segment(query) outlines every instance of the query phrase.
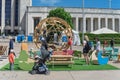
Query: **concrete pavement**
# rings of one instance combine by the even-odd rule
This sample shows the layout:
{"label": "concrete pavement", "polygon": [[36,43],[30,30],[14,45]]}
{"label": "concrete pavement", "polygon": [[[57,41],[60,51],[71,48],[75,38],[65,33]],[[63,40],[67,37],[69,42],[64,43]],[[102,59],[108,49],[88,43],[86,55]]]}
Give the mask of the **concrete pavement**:
{"label": "concrete pavement", "polygon": [[119,80],[120,78],[120,70],[109,70],[107,71],[51,71],[49,75],[38,74],[32,75],[30,74],[26,71],[1,71],[0,74],[0,80]]}

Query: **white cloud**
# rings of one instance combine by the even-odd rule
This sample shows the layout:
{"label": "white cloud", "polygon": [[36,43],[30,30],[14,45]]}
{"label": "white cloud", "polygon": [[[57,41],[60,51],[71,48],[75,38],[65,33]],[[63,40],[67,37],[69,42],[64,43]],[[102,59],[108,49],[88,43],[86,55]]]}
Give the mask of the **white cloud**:
{"label": "white cloud", "polygon": [[53,5],[61,1],[59,0],[40,0],[41,3],[46,4]]}

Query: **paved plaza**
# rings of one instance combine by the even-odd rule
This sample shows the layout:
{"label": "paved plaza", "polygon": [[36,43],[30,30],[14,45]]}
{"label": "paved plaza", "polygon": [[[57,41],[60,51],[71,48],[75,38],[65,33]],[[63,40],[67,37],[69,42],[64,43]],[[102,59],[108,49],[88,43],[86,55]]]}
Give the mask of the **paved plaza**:
{"label": "paved plaza", "polygon": [[[32,75],[27,72],[29,71],[0,71],[0,80],[119,80],[120,78],[120,70],[100,70],[96,71],[95,70],[91,71],[50,71],[50,74],[49,75],[45,75],[41,74],[43,75],[38,74]],[[21,44],[19,43],[15,43],[14,45],[15,51],[17,55],[18,56],[21,49]],[[8,63],[8,61],[6,58],[4,61],[0,61],[0,68],[4,66],[4,65]],[[119,68],[120,68],[120,63],[113,63],[113,61],[110,61],[109,64],[110,64]],[[82,50],[82,47],[78,46],[73,46],[73,49],[76,50]],[[35,48],[35,45],[33,43],[29,43],[28,46],[30,50],[31,47]],[[0,42],[0,45],[8,45],[8,41],[4,42]]]}
{"label": "paved plaza", "polygon": [[45,75],[41,74],[43,75],[38,74],[32,75],[30,74],[26,71],[10,71],[12,72],[8,71],[1,71],[0,74],[0,80],[119,80],[120,78],[120,70],[114,70],[116,71],[110,70],[106,71],[51,71],[49,75]]}

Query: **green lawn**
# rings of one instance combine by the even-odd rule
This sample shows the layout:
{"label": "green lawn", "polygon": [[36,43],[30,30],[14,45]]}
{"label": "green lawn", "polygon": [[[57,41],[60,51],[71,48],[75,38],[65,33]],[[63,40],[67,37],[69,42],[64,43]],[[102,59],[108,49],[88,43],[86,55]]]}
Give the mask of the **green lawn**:
{"label": "green lawn", "polygon": [[[84,65],[85,63],[86,62],[82,59],[75,59],[74,62],[75,62],[72,67],[68,66],[54,66],[54,68],[50,65],[48,65],[49,70],[65,71],[72,70],[117,70],[119,69],[115,67],[108,64],[106,65],[94,65],[92,64],[88,65]],[[14,69],[16,70],[20,70],[27,71],[31,70],[34,63],[29,63],[29,64],[24,61],[28,60],[24,58],[28,58],[28,56],[25,51],[23,51],[20,53],[20,57],[17,59],[15,59]],[[2,70],[9,70],[9,64],[8,64],[1,69]],[[22,61],[22,63],[18,62],[21,61]]]}

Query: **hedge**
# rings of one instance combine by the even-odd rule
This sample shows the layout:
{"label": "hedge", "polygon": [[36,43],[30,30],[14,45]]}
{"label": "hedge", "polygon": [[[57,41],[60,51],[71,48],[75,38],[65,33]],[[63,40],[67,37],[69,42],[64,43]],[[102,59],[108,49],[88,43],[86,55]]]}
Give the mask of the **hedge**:
{"label": "hedge", "polygon": [[[94,39],[97,38],[95,37],[99,38],[99,39],[103,45],[104,40],[107,40],[108,42],[109,43],[112,38],[114,39],[115,43],[116,44],[120,44],[120,34],[96,34],[86,33],[83,35],[87,35],[89,37],[90,41],[96,42],[95,41]],[[82,33],[78,34],[80,35],[80,38],[82,42]]]}

